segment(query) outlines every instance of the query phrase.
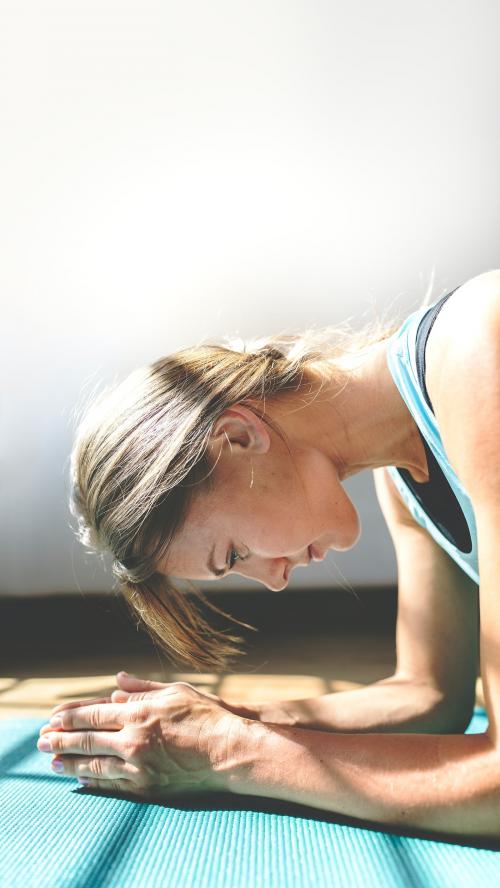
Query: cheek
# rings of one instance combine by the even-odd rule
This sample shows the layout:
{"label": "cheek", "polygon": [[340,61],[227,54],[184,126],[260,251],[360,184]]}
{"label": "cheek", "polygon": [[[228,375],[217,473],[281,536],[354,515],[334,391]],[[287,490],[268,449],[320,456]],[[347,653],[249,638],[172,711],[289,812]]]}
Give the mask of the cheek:
{"label": "cheek", "polygon": [[266,531],[263,541],[277,553],[288,554],[302,552],[326,525],[331,525],[333,513],[331,491],[325,492],[324,486],[317,482],[305,484],[303,478],[280,491],[272,501],[266,500],[265,513],[262,517]]}
{"label": "cheek", "polygon": [[269,510],[259,526],[254,528],[254,532],[259,551],[270,557],[277,557],[290,556],[303,557],[308,545],[322,532],[322,524],[317,515],[311,514],[309,509],[302,499],[297,500],[287,499],[277,508]]}
{"label": "cheek", "polygon": [[[338,527],[346,522],[352,526],[352,515],[348,517],[349,502],[330,461],[325,458],[313,461],[298,458],[296,473],[280,475],[278,471],[272,473],[272,477],[259,478],[256,471],[253,489],[239,490],[239,497],[232,497],[226,515],[229,527],[234,528],[238,539],[251,550],[268,558],[303,553],[309,543],[322,537],[338,537]],[[350,530],[349,539],[353,536]]]}
{"label": "cheek", "polygon": [[[320,461],[316,472],[309,474],[309,483],[307,487],[307,497],[304,502],[299,516],[299,520],[296,524],[298,533],[302,533],[302,540],[317,540],[324,548],[346,549],[351,548],[360,535],[360,526],[358,513],[347,492],[338,478],[337,472],[330,462]],[[292,517],[292,503],[287,512]]]}
{"label": "cheek", "polygon": [[291,503],[271,503],[267,502],[265,506],[251,508],[245,512],[241,510],[238,516],[230,526],[234,528],[235,542],[240,542],[252,552],[263,558],[273,558],[282,557],[304,549],[310,541],[310,534],[309,523],[300,512],[296,512]]}

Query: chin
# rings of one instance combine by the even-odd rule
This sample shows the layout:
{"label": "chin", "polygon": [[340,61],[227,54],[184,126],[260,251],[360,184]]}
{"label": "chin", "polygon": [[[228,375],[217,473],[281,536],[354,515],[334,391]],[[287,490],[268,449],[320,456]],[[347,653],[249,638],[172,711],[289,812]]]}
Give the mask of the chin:
{"label": "chin", "polygon": [[353,548],[357,543],[361,537],[362,528],[360,522],[355,529],[356,532],[351,535],[352,536],[340,544],[332,545],[331,547],[338,551],[347,551]]}

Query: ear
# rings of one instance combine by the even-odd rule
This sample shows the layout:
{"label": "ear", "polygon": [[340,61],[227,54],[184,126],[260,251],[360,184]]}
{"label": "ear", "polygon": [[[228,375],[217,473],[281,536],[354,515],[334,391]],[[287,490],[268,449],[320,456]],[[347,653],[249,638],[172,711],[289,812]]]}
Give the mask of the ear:
{"label": "ear", "polygon": [[217,420],[214,426],[209,445],[228,445],[228,441],[233,449],[239,448],[261,454],[265,453],[269,450],[271,443],[267,425],[248,408],[240,404],[236,404],[226,410]]}

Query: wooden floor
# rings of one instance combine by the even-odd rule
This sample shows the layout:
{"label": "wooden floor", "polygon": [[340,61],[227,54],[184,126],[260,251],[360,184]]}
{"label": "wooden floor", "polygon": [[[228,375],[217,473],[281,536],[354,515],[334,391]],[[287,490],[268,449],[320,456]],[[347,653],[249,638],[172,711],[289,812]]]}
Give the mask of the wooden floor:
{"label": "wooden floor", "polygon": [[[246,657],[241,658],[234,672],[222,675],[175,671],[165,668],[153,648],[150,653],[97,654],[92,656],[58,657],[57,650],[31,661],[26,656],[20,661],[13,660],[0,679],[0,718],[30,716],[48,717],[53,706],[64,701],[107,695],[116,688],[115,672],[124,669],[141,677],[164,681],[182,680],[218,695],[229,702],[252,702],[310,697],[365,685],[392,674],[395,664],[394,640],[392,636],[325,636],[317,635],[261,638]],[[477,702],[484,706],[481,683],[478,678]]]}

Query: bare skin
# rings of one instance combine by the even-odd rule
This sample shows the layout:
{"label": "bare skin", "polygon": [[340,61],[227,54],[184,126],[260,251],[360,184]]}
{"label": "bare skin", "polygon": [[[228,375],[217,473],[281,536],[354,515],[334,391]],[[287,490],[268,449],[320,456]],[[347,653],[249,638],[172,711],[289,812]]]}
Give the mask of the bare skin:
{"label": "bare skin", "polygon": [[286,587],[290,572],[295,566],[309,564],[308,548],[312,543],[319,557],[324,557],[328,549],[345,550],[355,546],[361,531],[358,513],[341,482],[360,471],[386,465],[397,465],[408,469],[417,481],[426,481],[428,476],[425,452],[415,423],[396,387],[386,363],[386,341],[371,348],[351,371],[351,376],[341,393],[331,381],[308,406],[294,399],[268,405],[267,414],[278,422],[288,438],[290,453],[281,438],[245,405],[237,404],[227,410],[216,423],[209,448],[214,468],[214,490],[201,496],[194,503],[185,526],[171,547],[167,563],[159,565],[159,570],[180,578],[210,580],[214,578],[206,566],[211,547],[215,544],[215,566],[223,568],[234,549],[233,559],[238,556],[232,572],[260,582],[269,589],[279,591]]}
{"label": "bare skin", "polygon": [[[492,272],[469,281],[453,304],[457,324],[446,348],[430,353],[428,387],[448,456],[471,499],[476,519],[481,580],[481,665],[489,727],[484,735],[430,733],[342,733],[267,723],[239,715],[222,701],[180,682],[154,687],[118,677],[119,690],[109,699],[72,703],[56,709],[60,722],[42,727],[41,735],[68,773],[88,779],[92,788],[131,792],[141,798],[154,791],[167,793],[199,786],[294,801],[387,825],[465,836],[499,837],[500,814],[500,600],[498,596],[500,500],[500,464],[497,451],[500,432],[500,272]],[[407,468],[417,480],[428,480],[425,454],[415,426],[385,366],[382,346],[369,351],[340,396],[315,402],[303,410],[291,412],[280,405],[275,415],[288,434],[292,455],[252,412],[236,404],[218,420],[211,443],[214,460],[215,490],[194,506],[185,534],[163,568],[194,578],[209,578],[204,565],[211,546],[216,542],[216,564],[222,568],[228,546],[246,546],[238,571],[272,588],[285,588],[287,568],[304,561],[307,547],[349,549],[359,538],[359,521],[354,507],[340,482],[360,470],[394,464]],[[381,701],[405,706],[408,687],[395,699],[395,683],[382,690]],[[413,543],[415,530],[404,531],[404,548]],[[469,306],[472,299],[475,309],[472,324]],[[285,530],[277,519],[287,514]],[[237,526],[238,540],[231,539]]]}

